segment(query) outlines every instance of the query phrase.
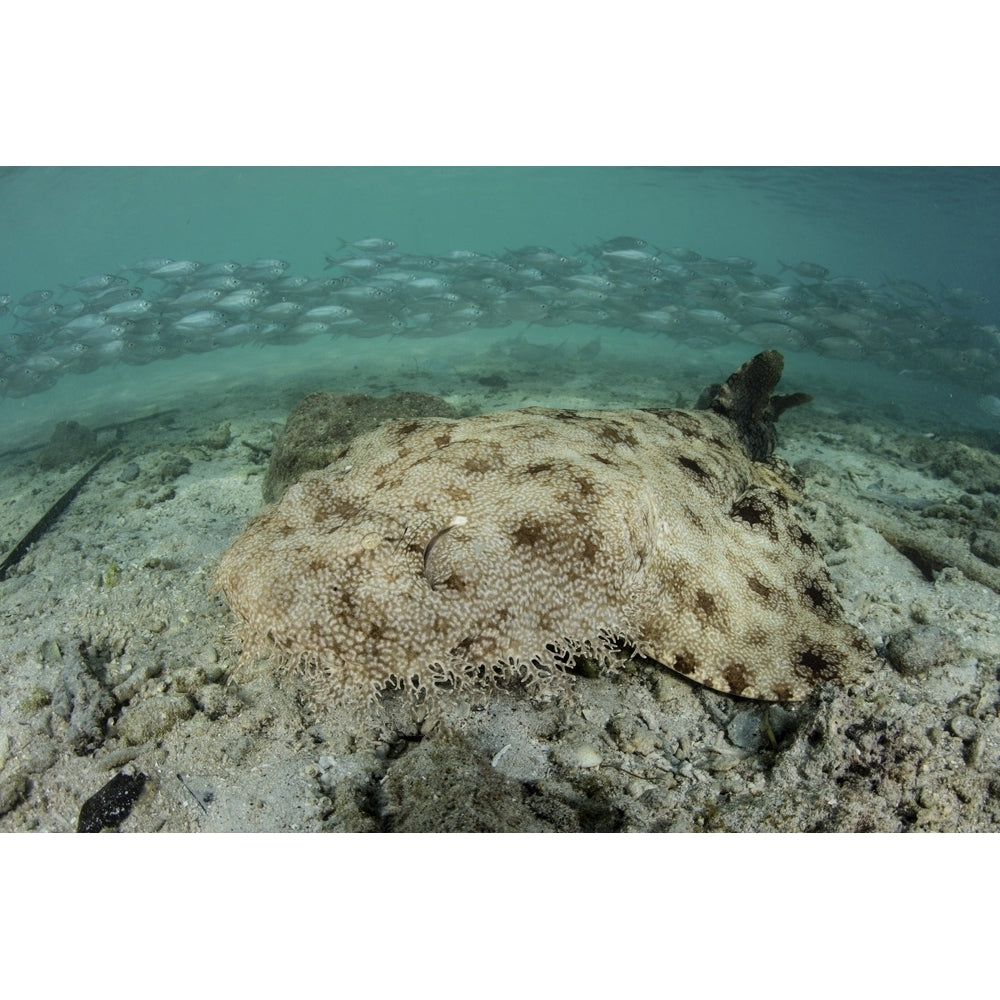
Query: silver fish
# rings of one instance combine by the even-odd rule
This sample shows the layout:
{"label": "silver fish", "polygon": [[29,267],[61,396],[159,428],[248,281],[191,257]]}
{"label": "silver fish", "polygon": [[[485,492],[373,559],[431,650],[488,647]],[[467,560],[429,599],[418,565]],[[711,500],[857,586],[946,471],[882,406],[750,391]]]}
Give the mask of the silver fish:
{"label": "silver fish", "polygon": [[309,280],[291,285],[286,284],[289,280],[287,276],[277,280],[271,285],[272,291],[293,292],[297,298],[318,298],[327,296],[338,289],[350,286],[353,280],[349,275]]}
{"label": "silver fish", "polygon": [[203,271],[198,273],[198,279],[192,288],[192,291],[202,289],[216,289],[224,292],[236,290],[243,285],[243,281],[238,277],[232,274],[227,274],[211,275],[206,278]]}
{"label": "silver fish", "polygon": [[520,321],[528,323],[540,321],[550,313],[550,306],[546,301],[530,300],[514,294],[509,294],[497,298],[494,304],[499,315],[515,321]]}
{"label": "silver fish", "polygon": [[92,349],[94,354],[104,363],[113,363],[121,358],[122,354],[126,351],[127,345],[125,339],[109,340],[103,344],[95,345]]}
{"label": "silver fish", "polygon": [[139,287],[113,286],[90,297],[87,308],[93,311],[100,310],[130,299],[141,298],[143,293]]}
{"label": "silver fish", "polygon": [[59,361],[59,363],[64,365],[73,363],[79,358],[87,354],[90,348],[78,341],[76,342],[59,344],[51,346],[48,351],[49,355]]}
{"label": "silver fish", "polygon": [[266,270],[274,268],[279,268],[286,271],[290,266],[290,262],[275,258],[258,258],[251,261],[240,269],[241,271],[252,270]]}
{"label": "silver fish", "polygon": [[679,247],[672,247],[661,252],[677,261],[684,263],[690,263],[698,261],[702,259],[702,255],[695,251],[687,248]]}
{"label": "silver fish", "polygon": [[891,279],[883,273],[884,284],[894,291],[903,296],[917,301],[934,302],[933,295],[923,286],[915,282],[904,279]]}
{"label": "silver fish", "polygon": [[54,332],[55,336],[74,338],[77,334],[106,325],[106,321],[101,314],[87,313],[71,320]]}
{"label": "silver fish", "polygon": [[654,270],[659,269],[661,263],[658,257],[641,250],[617,250],[613,251],[601,251],[601,258],[613,264],[647,270]]}
{"label": "silver fish", "polygon": [[439,261],[434,257],[401,254],[396,256],[394,263],[398,268],[411,269],[419,271],[431,270],[435,268],[439,265]]}
{"label": "silver fish", "polygon": [[360,277],[370,277],[382,270],[383,265],[374,259],[365,257],[355,257],[338,259],[327,255],[327,267],[336,266]]}
{"label": "silver fish", "polygon": [[302,318],[303,322],[319,322],[326,323],[349,318],[352,314],[351,310],[347,307],[339,305],[325,305],[313,308],[303,313]]}
{"label": "silver fish", "polygon": [[273,281],[279,279],[284,275],[287,265],[282,262],[277,262],[259,266],[250,265],[246,266],[239,271],[239,276],[245,281]]}
{"label": "silver fish", "polygon": [[221,261],[205,265],[198,270],[199,278],[206,278],[222,276],[232,276],[241,269],[241,265],[234,261]]}
{"label": "silver fish", "polygon": [[4,369],[4,383],[2,387],[3,394],[8,396],[21,397],[39,392],[51,387],[58,380],[58,375],[54,372],[39,372],[23,364]]}
{"label": "silver fish", "polygon": [[47,302],[40,305],[25,309],[18,308],[16,314],[19,319],[31,323],[37,323],[50,319],[62,312],[63,306],[58,303]]}
{"label": "silver fish", "polygon": [[628,236],[619,236],[602,242],[596,246],[599,251],[610,252],[624,250],[644,250],[648,245],[647,241],[642,239]]}
{"label": "silver fish", "polygon": [[201,263],[189,260],[182,260],[178,261],[172,261],[149,272],[150,277],[159,278],[169,280],[187,276],[196,272],[202,267]]}
{"label": "silver fish", "polygon": [[659,310],[642,312],[636,314],[641,329],[649,330],[655,332],[667,332],[676,329],[681,320],[677,313],[677,306],[672,307],[666,307]]}
{"label": "silver fish", "polygon": [[605,302],[608,298],[607,292],[596,288],[578,287],[567,291],[565,294],[565,298],[574,302]]}
{"label": "silver fish", "polygon": [[28,358],[24,361],[24,365],[34,371],[49,371],[56,369],[60,366],[60,361],[49,353],[46,354],[34,355]]}
{"label": "silver fish", "polygon": [[104,323],[99,327],[79,332],[76,339],[87,346],[97,347],[114,340],[119,340],[123,338],[127,328],[122,324]]}
{"label": "silver fish", "polygon": [[352,242],[338,237],[341,247],[349,246],[364,253],[378,253],[391,251],[397,247],[396,242],[390,239],[372,237]]}
{"label": "silver fish", "polygon": [[310,279],[303,275],[284,275],[280,278],[275,280],[270,286],[273,291],[279,293],[290,291],[297,291],[312,283]]}
{"label": "silver fish", "polygon": [[737,325],[727,314],[719,310],[695,308],[686,310],[687,317],[699,323],[711,326],[733,326]]}
{"label": "silver fish", "polygon": [[362,304],[369,303],[386,298],[386,292],[382,289],[368,285],[357,285],[339,289],[335,292],[335,296],[352,304]]}
{"label": "silver fish", "polygon": [[112,318],[133,317],[144,315],[152,309],[153,304],[150,300],[138,298],[125,300],[102,310],[104,316]]}
{"label": "silver fish", "polygon": [[728,256],[718,261],[733,270],[742,271],[752,271],[756,266],[755,260],[740,256]]}
{"label": "silver fish", "polygon": [[801,261],[797,264],[791,265],[785,263],[779,259],[778,262],[781,266],[779,274],[789,270],[802,277],[823,280],[829,275],[829,269],[819,264],[805,261]]}
{"label": "silver fish", "polygon": [[959,288],[948,288],[943,282],[939,281],[939,285],[942,291],[942,302],[958,309],[969,309],[988,304],[990,299],[980,293],[972,290]]}
{"label": "silver fish", "polygon": [[224,313],[212,310],[201,310],[186,316],[173,323],[173,329],[178,332],[194,332],[215,330],[224,326],[231,321]]}
{"label": "silver fish", "polygon": [[164,304],[165,312],[177,312],[184,313],[207,307],[216,303],[226,294],[220,289],[194,289]]}
{"label": "silver fish", "polygon": [[564,310],[563,315],[573,323],[601,325],[607,325],[612,318],[612,313],[607,310],[587,305],[577,305]]}
{"label": "silver fish", "polygon": [[800,331],[784,324],[772,322],[760,322],[743,327],[737,334],[740,339],[759,346],[783,349],[799,350],[806,345],[806,339]]}
{"label": "silver fish", "polygon": [[111,274],[101,274],[83,278],[71,286],[61,285],[65,289],[83,294],[88,294],[105,290],[110,287],[129,284],[127,279]]}
{"label": "silver fish", "polygon": [[566,282],[583,288],[596,289],[603,292],[613,291],[615,287],[614,282],[601,275],[589,274],[578,274],[566,276]]}
{"label": "silver fish", "polygon": [[1000,398],[995,395],[987,394],[979,396],[978,405],[983,412],[995,417],[1000,417]]}
{"label": "silver fish", "polygon": [[463,264],[487,259],[487,255],[472,250],[456,249],[440,254],[437,259],[441,262],[454,264],[459,263]]}
{"label": "silver fish", "polygon": [[291,319],[299,315],[306,308],[300,303],[289,301],[282,301],[267,305],[259,311],[258,315],[270,321],[275,321]]}
{"label": "silver fish", "polygon": [[260,292],[255,289],[239,289],[232,292],[215,302],[215,308],[223,311],[236,312],[246,311],[256,308],[262,301]]}
{"label": "silver fish", "polygon": [[153,257],[149,258],[144,258],[123,269],[135,272],[139,274],[150,275],[155,271],[174,263],[173,259],[162,257]]}
{"label": "silver fish", "polygon": [[401,291],[414,295],[427,295],[449,291],[452,283],[446,279],[434,274],[429,274],[422,277],[415,277],[405,282]]}

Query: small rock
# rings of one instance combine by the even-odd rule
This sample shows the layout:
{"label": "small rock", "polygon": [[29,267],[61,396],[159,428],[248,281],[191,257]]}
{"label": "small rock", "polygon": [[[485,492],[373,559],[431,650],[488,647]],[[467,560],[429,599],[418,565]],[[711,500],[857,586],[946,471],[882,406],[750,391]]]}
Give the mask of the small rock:
{"label": "small rock", "polygon": [[26,715],[31,715],[52,703],[52,693],[43,687],[39,686],[35,686],[28,693],[18,704],[18,711]]}
{"label": "small rock", "polygon": [[731,742],[739,748],[751,751],[758,751],[768,746],[768,741],[763,723],[763,713],[758,709],[747,709],[736,713],[726,729],[726,735]]}
{"label": "small rock", "polygon": [[607,724],[607,729],[610,735],[614,738],[617,745],[623,752],[648,756],[655,749],[656,741],[651,729],[645,722],[638,719],[626,712],[622,712],[615,715]]}
{"label": "small rock", "polygon": [[50,665],[62,662],[62,652],[58,643],[54,638],[47,638],[41,644],[38,655],[40,660],[43,665]]}
{"label": "small rock", "polygon": [[279,500],[286,489],[307,471],[323,468],[331,462],[347,441],[389,419],[404,417],[442,416],[455,417],[455,409],[442,399],[422,393],[404,392],[381,398],[355,394],[314,393],[304,398],[290,414],[275,444],[262,486],[263,497],[267,503]]}
{"label": "small rock", "polygon": [[97,792],[84,802],[79,813],[77,832],[96,833],[108,828],[117,829],[124,820],[128,818],[135,802],[141,794],[147,779],[144,773],[130,774],[122,771],[108,782]]}
{"label": "small rock", "polygon": [[140,472],[139,465],[133,461],[126,464],[119,474],[118,481],[125,483],[133,482],[139,476]]}
{"label": "small rock", "polygon": [[949,724],[949,728],[954,735],[959,738],[965,740],[971,739],[977,733],[977,725],[974,719],[966,715],[957,715],[950,720]]}
{"label": "small rock", "polygon": [[596,747],[588,743],[582,743],[573,745],[560,747],[554,755],[557,763],[567,767],[590,768],[598,766],[602,763],[602,756]]}
{"label": "small rock", "polygon": [[228,714],[232,714],[238,704],[228,696],[226,689],[220,684],[206,684],[195,696],[201,710],[211,719],[216,719]]}
{"label": "small rock", "polygon": [[65,742],[79,754],[98,746],[103,738],[106,722],[117,706],[116,700],[98,675],[100,671],[87,657],[85,645],[81,644],[76,648],[69,647],[65,652],[62,666],[51,695],[51,703],[54,714],[68,723],[64,735]]}
{"label": "small rock", "polygon": [[148,698],[137,705],[128,707],[117,724],[115,731],[124,745],[137,745],[166,732],[179,722],[189,718],[195,713],[195,705],[186,694],[165,694]]}
{"label": "small rock", "polygon": [[48,443],[40,449],[37,455],[37,462],[40,468],[44,470],[67,467],[73,464],[95,456],[100,453],[101,447],[96,434],[91,430],[75,421],[64,421],[57,424]]}
{"label": "small rock", "polygon": [[0,817],[14,809],[27,796],[29,787],[26,775],[22,773],[17,773],[0,781]]}
{"label": "small rock", "polygon": [[[124,704],[132,700],[138,694],[144,683],[159,672],[153,665],[146,663],[134,669],[127,672],[124,679],[112,689],[112,693],[117,701]],[[123,670],[128,669],[129,665],[123,661],[122,666]]]}
{"label": "small rock", "polygon": [[214,450],[221,450],[229,446],[232,440],[231,426],[229,422],[218,425],[218,426],[205,434],[199,439],[198,443],[207,448]]}
{"label": "small rock", "polygon": [[992,566],[1000,567],[1000,531],[977,530],[972,535],[970,541],[970,549],[975,556]]}
{"label": "small rock", "polygon": [[887,660],[902,676],[919,676],[933,669],[939,669],[958,660],[960,653],[957,636],[935,625],[919,625],[906,628],[892,635],[889,640],[886,649]]}

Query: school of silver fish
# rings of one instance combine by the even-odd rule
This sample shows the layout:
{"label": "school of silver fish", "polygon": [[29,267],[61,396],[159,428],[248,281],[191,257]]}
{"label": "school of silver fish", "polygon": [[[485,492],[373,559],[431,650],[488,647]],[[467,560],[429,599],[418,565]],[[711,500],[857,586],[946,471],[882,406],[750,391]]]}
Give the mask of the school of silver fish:
{"label": "school of silver fish", "polygon": [[878,286],[807,261],[778,264],[777,275],[762,274],[746,257],[711,258],[684,247],[656,248],[637,237],[619,236],[566,255],[546,246],[527,246],[494,254],[458,249],[432,256],[402,252],[392,239],[373,237],[342,243],[339,252],[327,255],[322,278],[291,274],[286,260],[270,259],[210,262],[149,257],[112,272],[84,277],[58,292],[41,288],[18,297],[0,294],[0,397],[20,397],[50,389],[63,374],[84,373],[112,364],[136,365],[248,343],[298,344],[316,337],[437,337],[517,323],[547,327],[583,325],[661,335],[698,347],[737,341],[784,351],[806,351],[843,360],[867,360],[892,371],[952,381],[995,400],[1000,392],[1000,330],[975,318],[988,300],[976,291],[940,285],[936,293],[913,281],[885,276]]}

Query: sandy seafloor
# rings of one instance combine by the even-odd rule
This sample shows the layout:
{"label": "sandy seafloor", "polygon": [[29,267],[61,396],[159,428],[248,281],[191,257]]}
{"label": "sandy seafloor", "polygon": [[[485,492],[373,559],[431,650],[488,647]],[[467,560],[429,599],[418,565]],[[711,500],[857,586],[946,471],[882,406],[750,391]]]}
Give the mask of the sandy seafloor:
{"label": "sandy seafloor", "polygon": [[[438,393],[464,414],[529,405],[614,408],[692,405],[704,383],[722,378],[759,347],[740,344],[703,352],[659,338],[603,332],[597,356],[578,350],[595,331],[527,330],[530,347],[512,327],[449,340],[447,355],[434,340],[313,342],[298,349],[243,348],[137,369],[116,368],[65,381],[52,393],[3,403],[7,452],[0,460],[0,547],[6,552],[91,462],[40,472],[35,458],[57,419],[74,419],[94,428],[118,448],[0,587],[0,831],[74,831],[82,804],[122,769],[148,778],[121,831],[991,831],[1000,827],[1000,428],[967,429],[879,388],[895,377],[874,371],[847,385],[848,369],[813,360],[791,357],[781,391],[812,390],[816,401],[781,418],[779,452],[805,480],[802,516],[823,547],[847,615],[881,653],[863,682],[845,689],[825,686],[804,703],[772,706],[713,693],[649,662],[628,661],[613,675],[577,678],[562,695],[538,704],[516,688],[497,692],[484,709],[455,700],[433,724],[415,722],[398,703],[368,721],[355,708],[315,707],[302,677],[261,662],[236,670],[229,611],[209,590],[213,565],[250,516],[262,508],[261,485],[269,451],[290,410],[307,392]],[[478,380],[497,373],[508,385],[488,387]]]}

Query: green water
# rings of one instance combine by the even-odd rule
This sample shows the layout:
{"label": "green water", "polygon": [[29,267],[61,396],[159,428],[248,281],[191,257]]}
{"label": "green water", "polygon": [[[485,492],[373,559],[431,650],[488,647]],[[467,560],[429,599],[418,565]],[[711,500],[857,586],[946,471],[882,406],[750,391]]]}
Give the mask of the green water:
{"label": "green water", "polygon": [[652,169],[466,168],[58,168],[27,170],[6,178],[2,187],[4,283],[22,290],[153,255],[210,260],[283,257],[297,273],[315,273],[322,269],[324,252],[336,251],[339,237],[351,240],[374,234],[386,234],[411,253],[436,253],[460,247],[492,252],[538,242],[571,252],[576,246],[623,233],[637,233],[650,241],[695,246],[708,255],[740,254],[765,256],[776,245],[793,254],[801,244],[821,254],[833,251],[829,239],[818,240],[815,225],[770,196],[748,197],[732,176]]}
{"label": "green water", "polygon": [[709,256],[742,255],[758,258],[760,270],[774,269],[776,256],[820,260],[833,270],[876,280],[881,271],[956,285],[997,273],[1000,173],[990,170],[771,169],[541,168],[34,168],[7,173],[0,184],[0,261],[5,291],[26,290],[152,255],[205,260],[278,256],[288,260],[296,272],[319,272],[325,252],[336,250],[338,236],[351,240],[378,233],[389,236],[410,253],[434,253],[461,247],[490,251],[537,242],[564,250],[622,233],[636,234],[660,246],[688,245]]}
{"label": "green water", "polygon": [[[389,237],[406,253],[433,255],[460,248],[502,255],[504,249],[539,243],[569,255],[597,241],[628,233],[659,247],[689,246],[707,257],[741,255],[757,260],[757,272],[776,274],[779,261],[817,261],[839,275],[853,275],[878,286],[884,273],[937,288],[939,283],[982,291],[993,304],[974,313],[977,323],[992,323],[1000,297],[1000,172],[989,169],[912,169],[470,168],[17,168],[0,173],[0,290],[16,299],[33,289],[71,284],[84,275],[113,272],[144,256],[189,258],[205,262],[275,257],[289,261],[289,274],[323,277],[324,254],[336,252],[341,238]],[[152,388],[167,378],[177,390],[189,377],[198,391],[226,392],[234,363],[243,375],[266,377],[272,365],[315,364],[315,346],[224,350],[141,366],[118,365],[83,375],[69,375],[43,393],[0,400],[0,429],[10,439],[43,431],[81,402],[111,394],[116,408],[147,402]],[[862,363],[835,362],[806,353],[789,358],[789,375],[823,369],[833,381],[897,395],[905,403],[930,394],[934,405],[958,421],[989,426],[1000,423],[977,406],[978,392],[958,386],[912,385],[902,376]],[[447,364],[448,355],[473,333],[420,344],[425,362]],[[355,347],[344,337],[325,346],[322,356],[335,365],[338,351],[349,357]],[[409,355],[414,344],[385,337],[379,350]],[[603,330],[604,357],[615,350],[615,331]],[[0,319],[0,342],[13,327],[9,316]],[[734,343],[733,357],[753,353],[746,344]],[[707,378],[723,374],[706,365]]]}

